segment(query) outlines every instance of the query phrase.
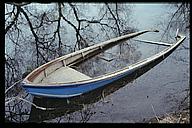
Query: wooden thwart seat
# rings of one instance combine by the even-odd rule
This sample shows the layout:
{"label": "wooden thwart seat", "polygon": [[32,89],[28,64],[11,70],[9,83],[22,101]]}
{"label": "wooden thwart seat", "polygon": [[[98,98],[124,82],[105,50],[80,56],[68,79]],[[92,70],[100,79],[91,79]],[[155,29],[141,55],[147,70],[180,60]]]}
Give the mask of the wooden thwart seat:
{"label": "wooden thwart seat", "polygon": [[41,83],[63,83],[74,82],[84,80],[92,79],[92,78],[86,75],[71,68],[66,66],[67,67],[62,67],[58,69],[43,79]]}
{"label": "wooden thwart seat", "polygon": [[135,39],[135,41],[143,42],[146,43],[160,45],[167,46],[171,46],[173,44],[162,42],[151,41],[145,40],[139,40]]}

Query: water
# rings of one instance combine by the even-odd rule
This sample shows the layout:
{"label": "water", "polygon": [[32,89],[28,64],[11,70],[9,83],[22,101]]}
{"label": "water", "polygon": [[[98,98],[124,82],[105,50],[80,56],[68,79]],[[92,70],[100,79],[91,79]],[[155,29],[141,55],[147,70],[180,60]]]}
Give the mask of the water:
{"label": "water", "polygon": [[[187,36],[186,40],[168,57],[159,64],[147,72],[143,72],[137,79],[133,74],[132,78],[124,78],[104,88],[102,88],[91,93],[75,98],[58,100],[60,99],[44,99],[32,96],[20,90],[20,94],[27,95],[26,99],[42,107],[57,107],[57,110],[48,111],[44,111],[36,108],[27,103],[21,101],[20,105],[16,108],[10,108],[12,114],[16,113],[14,117],[8,119],[15,122],[89,122],[115,122],[113,123],[122,122],[127,123],[138,122],[142,122],[156,116],[154,115],[160,116],[170,112],[178,111],[181,102],[186,95],[186,89],[189,89],[189,49],[184,49],[183,45],[189,48],[189,33],[181,30],[182,34]],[[80,64],[78,70],[90,76],[96,76],[119,69],[122,67],[126,66],[155,54],[165,48],[165,47],[131,41],[127,41],[121,46],[119,45],[114,47],[84,63]],[[148,5],[136,4],[134,8],[133,18],[139,30],[150,28],[158,28],[158,23],[168,21],[168,15],[164,13],[167,11],[164,4],[150,4]],[[151,33],[143,35],[137,38],[148,40],[159,41],[163,32],[161,30],[160,34],[156,33]],[[100,56],[110,59],[113,59],[110,63],[98,57]],[[8,111],[6,116],[11,115]],[[15,105],[15,101],[10,104]],[[128,47],[127,43],[131,44]],[[164,39],[162,40],[166,41],[168,40]],[[172,38],[171,42],[173,42]],[[4,109],[8,110],[8,108]]]}

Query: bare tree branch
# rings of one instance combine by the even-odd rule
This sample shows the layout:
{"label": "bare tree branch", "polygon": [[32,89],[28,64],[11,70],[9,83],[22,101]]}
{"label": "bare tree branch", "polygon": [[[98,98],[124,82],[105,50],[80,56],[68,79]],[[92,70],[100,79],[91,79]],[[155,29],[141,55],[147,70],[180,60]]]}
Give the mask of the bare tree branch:
{"label": "bare tree branch", "polygon": [[11,27],[15,24],[16,20],[17,20],[21,10],[20,11],[20,7],[17,6],[17,12],[13,20],[10,24],[10,25],[7,26],[5,30],[5,34],[7,34],[7,33]]}
{"label": "bare tree branch", "polygon": [[[120,28],[118,22],[118,20],[115,16],[107,3],[104,4],[107,6],[107,7],[110,13],[115,21],[116,27],[117,25],[118,34],[121,35]],[[116,9],[116,11],[117,11],[117,10]]]}
{"label": "bare tree branch", "polygon": [[165,34],[169,28],[172,21],[175,16],[180,9],[183,5],[181,4],[179,7],[172,16],[169,22],[168,23],[168,24],[163,34],[162,35],[161,39],[160,40],[161,42]]}

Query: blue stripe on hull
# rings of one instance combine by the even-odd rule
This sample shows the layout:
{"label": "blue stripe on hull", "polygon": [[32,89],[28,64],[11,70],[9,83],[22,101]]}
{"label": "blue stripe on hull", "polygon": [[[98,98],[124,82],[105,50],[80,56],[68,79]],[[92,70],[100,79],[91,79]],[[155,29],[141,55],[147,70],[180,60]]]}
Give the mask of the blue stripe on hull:
{"label": "blue stripe on hull", "polygon": [[93,90],[108,84],[121,78],[132,73],[132,71],[129,71],[125,73],[118,76],[114,77],[110,79],[106,79],[90,83],[86,83],[81,85],[78,84],[76,84],[80,86],[75,86],[67,87],[63,86],[59,87],[60,86],[55,87],[51,86],[44,88],[46,87],[32,87],[24,86],[25,89],[31,94],[40,96],[53,97],[70,97],[82,94]]}
{"label": "blue stripe on hull", "polygon": [[[105,79],[98,81],[82,84],[69,85],[63,86],[65,85],[57,86],[59,85],[55,86],[27,86],[27,84],[23,83],[24,84],[23,86],[29,93],[40,96],[53,97],[71,97],[73,96],[82,94],[93,90],[108,84],[113,82],[114,81],[119,79],[132,73],[142,67],[159,59],[164,59],[173,52],[186,37],[183,37],[183,38],[179,40],[175,46],[171,48],[171,50],[164,54],[163,54],[157,58],[150,61],[150,62],[143,64],[145,65],[140,65],[124,73],[114,77],[107,79]],[[156,55],[152,56],[155,57]]]}

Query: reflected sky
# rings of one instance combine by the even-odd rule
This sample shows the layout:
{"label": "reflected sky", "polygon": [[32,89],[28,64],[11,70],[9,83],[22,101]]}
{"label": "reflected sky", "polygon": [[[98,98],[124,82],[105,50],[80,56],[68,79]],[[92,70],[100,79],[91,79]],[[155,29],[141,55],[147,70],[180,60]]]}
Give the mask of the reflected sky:
{"label": "reflected sky", "polygon": [[165,15],[166,15],[165,12],[166,11],[165,8],[166,5],[164,4],[158,4],[156,3],[152,4],[148,4],[141,3],[137,4],[134,4],[133,13],[133,15],[132,13],[134,20],[135,18],[135,24],[133,25],[136,25],[138,29],[143,29],[152,28],[156,28],[156,25],[162,17],[164,19],[166,18]]}
{"label": "reflected sky", "polygon": [[[156,67],[151,70],[131,83],[129,83],[125,86],[117,91],[105,97],[104,101],[109,101],[107,102],[101,102],[102,100],[93,104],[95,106],[89,109],[95,113],[88,122],[142,122],[143,118],[147,118],[155,116],[150,106],[153,105],[155,109],[157,115],[161,115],[178,109],[177,106],[186,94],[182,91],[188,87],[189,71],[189,63],[185,64],[181,61],[173,59],[174,57],[183,56],[183,57],[187,56],[185,60],[189,60],[189,50],[176,50],[173,54],[161,63]],[[151,4],[145,4],[138,3],[133,5],[132,18],[132,25],[140,30],[152,28],[158,28],[158,24],[161,22],[168,22],[169,14],[167,14],[171,9],[167,7],[170,4],[157,4],[159,3]],[[137,42],[137,45],[133,46],[136,48],[135,53],[140,55],[138,59],[142,59],[150,56],[157,52],[157,50],[161,50],[161,48],[158,49],[156,45],[145,44]],[[163,31],[159,31],[161,33],[145,34],[139,37],[139,39],[159,41]],[[104,68],[110,67],[110,63],[104,61],[100,59],[96,58],[95,61],[98,66],[107,63],[106,65],[100,68],[101,72]],[[86,16],[97,15],[98,11],[97,13],[94,2],[90,7],[92,10],[85,13]],[[34,8],[38,8],[40,12],[41,11],[46,9],[52,7],[51,4],[47,5],[41,6],[37,4],[33,4]],[[72,113],[72,117],[74,117],[74,122],[79,122],[81,115],[78,110],[74,115]],[[119,46],[114,47],[115,54],[119,54]],[[45,122],[57,122],[56,118],[51,120],[45,120]],[[190,40],[185,40],[184,44],[188,46]],[[89,71],[91,64],[88,66],[84,66],[85,69]],[[125,64],[124,65],[128,63],[128,60],[121,63]],[[111,58],[111,56],[105,55],[105,57]],[[174,13],[174,8],[170,13]],[[124,54],[128,53],[124,49]],[[116,64],[118,64],[119,60],[116,60]],[[181,45],[178,49],[182,49]],[[67,122],[64,119],[63,122]],[[61,117],[64,115],[66,117],[64,113]],[[30,106],[26,106],[30,108]],[[17,118],[19,119],[19,115]]]}

